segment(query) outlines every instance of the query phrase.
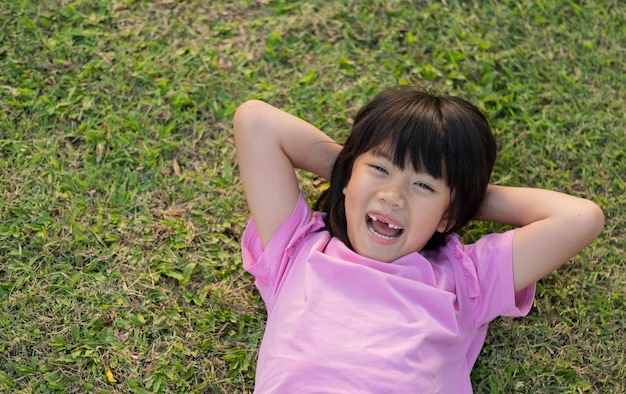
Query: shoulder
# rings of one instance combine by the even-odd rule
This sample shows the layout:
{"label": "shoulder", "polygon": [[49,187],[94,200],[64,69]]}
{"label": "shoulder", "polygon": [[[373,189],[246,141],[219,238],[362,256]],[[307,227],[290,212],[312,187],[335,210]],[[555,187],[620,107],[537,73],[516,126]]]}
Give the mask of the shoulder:
{"label": "shoulder", "polygon": [[322,233],[318,231],[323,227],[323,217],[317,213],[312,213],[304,197],[300,195],[296,206],[289,217],[285,220],[272,237],[264,248],[253,218],[251,219],[244,233],[242,240],[242,257],[244,269],[255,277],[255,283],[262,297],[268,306],[272,305],[275,295],[287,272],[294,263],[294,256],[298,250],[313,233]]}
{"label": "shoulder", "polygon": [[457,233],[447,235],[445,244],[434,250],[424,252],[423,255],[432,263],[436,265],[448,265],[457,277],[457,292],[459,286],[467,290],[467,295],[471,298],[475,298],[485,293],[487,288],[493,285],[494,275],[503,274],[512,277],[512,250],[514,229],[506,232],[489,234],[482,237],[474,243],[464,244]]}
{"label": "shoulder", "polygon": [[513,237],[516,229],[500,233],[491,233],[482,237],[475,242],[466,244],[462,242],[461,238],[457,233],[448,234],[445,240],[445,244],[433,250],[423,252],[422,254],[434,263],[445,261],[453,261],[469,263],[472,265],[483,264],[491,261],[512,260]]}
{"label": "shoulder", "polygon": [[300,193],[296,205],[291,213],[280,226],[264,248],[254,218],[250,220],[244,232],[242,240],[242,247],[244,266],[248,271],[254,266],[262,264],[276,264],[275,262],[289,258],[293,250],[307,235],[324,227],[323,216],[320,212],[312,212],[304,196]]}
{"label": "shoulder", "polygon": [[470,244],[463,244],[459,236],[455,234],[448,237],[446,244],[440,251],[444,258],[451,261],[458,276],[457,283],[461,284],[467,291],[466,295],[476,303],[472,313],[480,324],[488,322],[498,316],[522,316],[528,313],[531,307],[534,296],[534,286],[530,286],[522,291],[515,292],[513,265],[513,241],[517,228],[501,233],[491,233]]}

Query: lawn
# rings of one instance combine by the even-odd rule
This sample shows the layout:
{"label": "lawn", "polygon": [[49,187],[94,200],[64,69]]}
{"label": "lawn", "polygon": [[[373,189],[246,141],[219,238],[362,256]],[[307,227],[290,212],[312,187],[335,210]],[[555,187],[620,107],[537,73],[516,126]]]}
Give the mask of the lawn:
{"label": "lawn", "polygon": [[[255,365],[266,313],[249,275],[242,270],[239,244],[248,216],[237,169],[231,130],[233,112],[244,99],[260,98],[306,119],[342,142],[357,109],[385,85],[410,84],[467,98],[480,107],[492,122],[500,152],[493,179],[494,183],[549,188],[591,199],[604,209],[607,224],[602,235],[570,263],[538,284],[536,303],[527,319],[496,319],[472,374],[475,393],[626,393],[626,210],[623,198],[626,191],[626,5],[620,1],[411,1],[163,0],[159,1],[5,0],[0,4],[0,392],[33,393],[250,393],[253,388]],[[313,201],[322,183],[310,174],[300,173],[306,196]],[[498,226],[474,222],[463,235],[468,242]]]}

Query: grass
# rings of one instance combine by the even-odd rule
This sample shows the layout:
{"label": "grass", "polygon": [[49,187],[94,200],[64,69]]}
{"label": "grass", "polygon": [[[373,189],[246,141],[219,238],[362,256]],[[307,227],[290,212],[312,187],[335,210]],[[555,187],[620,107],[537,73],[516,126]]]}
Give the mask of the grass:
{"label": "grass", "polygon": [[[535,306],[527,319],[497,319],[471,377],[476,393],[617,393],[626,391],[625,315],[626,307],[625,111],[626,8],[620,1],[557,1],[413,2],[388,1],[186,0],[138,1],[6,0],[0,6],[0,392],[34,393],[175,392],[251,393],[255,362],[264,326],[265,311],[250,277],[241,268],[239,242],[248,214],[234,162],[231,120],[237,105],[248,98],[260,98],[303,117],[342,141],[356,110],[381,87],[405,82],[469,98],[488,114],[501,146],[494,178],[495,183],[551,188],[591,199],[602,207],[608,220],[603,235],[564,268],[539,282]],[[476,222],[464,235],[468,241],[496,227]],[[314,200],[318,180],[303,172],[303,188]]]}

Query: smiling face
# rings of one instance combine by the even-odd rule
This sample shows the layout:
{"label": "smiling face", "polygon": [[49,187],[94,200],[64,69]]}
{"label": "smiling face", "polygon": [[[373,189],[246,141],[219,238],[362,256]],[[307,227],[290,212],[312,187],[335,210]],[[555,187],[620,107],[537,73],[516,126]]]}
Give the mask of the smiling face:
{"label": "smiling face", "polygon": [[[334,165],[329,188],[323,192],[314,209],[325,212],[325,227],[331,234],[359,253],[390,262],[392,257],[424,249],[435,249],[445,244],[445,235],[457,231],[474,218],[479,209],[487,188],[496,156],[496,142],[486,119],[479,109],[463,99],[450,96],[434,95],[408,87],[398,87],[385,90],[376,96],[357,113],[351,132]],[[411,201],[408,215],[401,213],[411,225],[397,224],[391,204],[379,202],[389,199],[374,197],[377,183],[362,181],[367,184],[361,188],[361,168],[356,168],[356,159],[361,165],[367,153],[394,164],[379,170],[395,176],[407,169],[411,175],[420,174],[438,181],[444,180],[446,192],[442,192],[437,183],[433,182],[434,196],[443,198],[449,206],[445,209],[437,205],[440,201],[407,192],[405,183],[398,191],[403,203]],[[410,185],[419,184],[427,190],[428,182],[411,180]],[[433,222],[441,221],[445,211],[448,226],[441,226]],[[399,253],[386,253],[401,245]],[[375,249],[369,253],[363,245],[369,245]],[[423,238],[430,233],[432,237],[423,244]],[[378,237],[374,239],[363,238],[363,234]],[[418,220],[424,223],[417,226],[411,224]],[[368,215],[367,209],[378,214]]]}
{"label": "smiling face", "polygon": [[363,256],[383,262],[391,262],[405,255],[422,249],[436,231],[443,232],[447,229],[446,215],[450,204],[450,190],[443,179],[437,179],[424,172],[417,172],[409,165],[402,169],[394,165],[392,160],[382,155],[367,152],[358,156],[354,163],[349,181],[344,190],[348,238],[355,252]]}

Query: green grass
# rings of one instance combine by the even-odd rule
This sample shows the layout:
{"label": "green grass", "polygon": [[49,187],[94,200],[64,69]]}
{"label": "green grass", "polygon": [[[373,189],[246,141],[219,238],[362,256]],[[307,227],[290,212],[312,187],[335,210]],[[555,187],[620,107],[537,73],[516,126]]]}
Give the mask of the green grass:
{"label": "green grass", "polygon": [[[602,207],[608,221],[603,235],[569,264],[540,282],[535,306],[527,319],[497,319],[472,375],[476,393],[617,393],[626,391],[626,251],[626,174],[626,68],[626,6],[615,0],[588,2],[539,0],[522,4],[510,0],[458,3],[382,1],[192,0],[135,1],[7,0],[0,3],[0,392],[136,392],[250,392],[266,313],[250,277],[241,268],[239,243],[248,215],[234,159],[230,120],[239,102],[257,97],[299,115],[343,141],[356,110],[381,87],[405,82],[466,97],[482,108],[491,120],[501,148],[493,181],[503,184],[551,188],[592,199]],[[465,234],[468,241],[496,227],[477,222]],[[318,180],[302,173],[304,191],[314,200]]]}

